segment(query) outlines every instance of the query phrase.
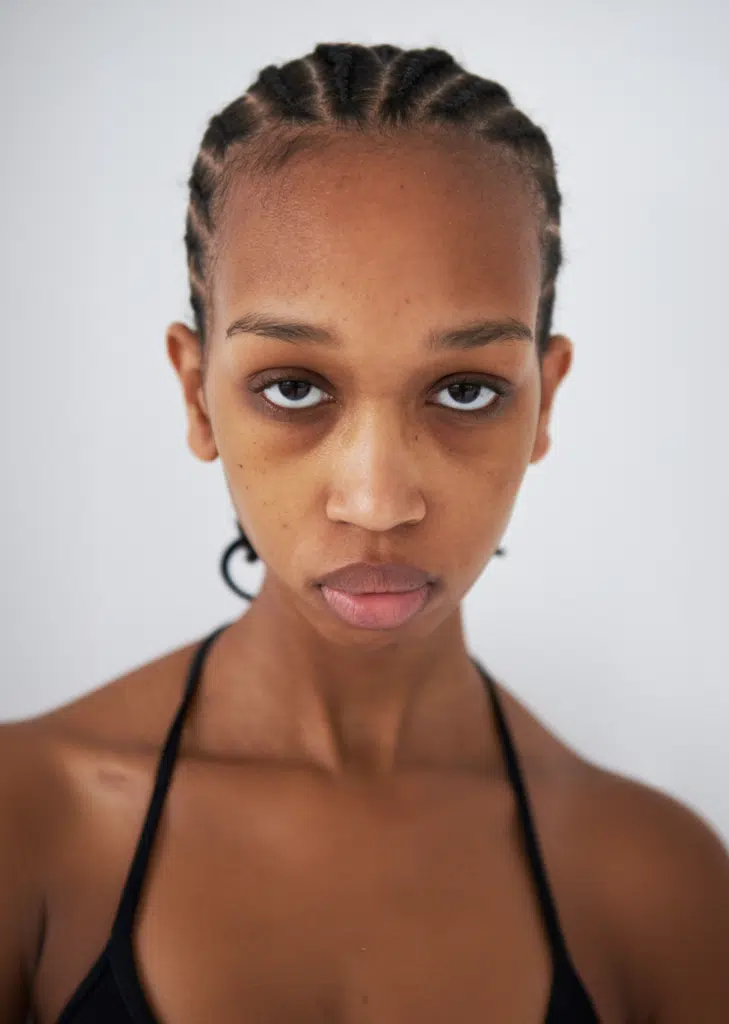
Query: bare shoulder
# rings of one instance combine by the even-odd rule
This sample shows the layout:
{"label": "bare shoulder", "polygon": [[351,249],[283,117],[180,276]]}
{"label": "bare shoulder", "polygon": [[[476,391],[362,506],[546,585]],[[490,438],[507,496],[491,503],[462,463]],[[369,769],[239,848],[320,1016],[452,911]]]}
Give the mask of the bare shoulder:
{"label": "bare shoulder", "polygon": [[180,694],[193,645],[188,645],[129,671],[52,710],[24,719],[0,724],[0,1020],[24,1020],[33,979],[43,951],[48,914],[56,890],[55,877],[63,871],[64,860],[73,863],[80,833],[92,807],[98,807],[104,794],[124,788],[147,792],[150,770]]}
{"label": "bare shoulder", "polygon": [[89,692],[47,711],[25,719],[0,724],[0,815],[12,817],[12,833],[17,846],[22,842],[29,847],[45,845],[54,821],[59,817],[65,821],[64,799],[68,796],[68,781],[75,761],[106,753],[119,753],[148,746],[157,748],[179,697],[186,665],[194,645],[180,648],[99,685]]}
{"label": "bare shoulder", "polygon": [[135,763],[148,760],[157,753],[179,699],[193,644],[164,655],[101,684],[89,692],[47,711],[19,721],[0,724],[0,810],[6,835],[13,835],[13,848],[21,852],[27,864],[33,862],[32,850],[43,851],[46,862],[58,851],[57,839],[68,837],[77,809],[109,773],[135,772]]}
{"label": "bare shoulder", "polygon": [[574,804],[575,820],[569,834],[577,836],[593,873],[595,908],[611,933],[623,976],[627,979],[640,1024],[718,1024],[727,1020],[729,1001],[729,851],[721,835],[700,813],[660,789],[597,766],[583,763],[581,796]]}
{"label": "bare shoulder", "polygon": [[598,922],[605,951],[613,963],[635,1024],[719,1024],[729,1019],[729,850],[723,837],[701,813],[661,789],[592,763],[547,727],[527,705],[503,688],[501,695],[521,753],[533,793],[539,828],[552,854],[551,868],[562,882],[561,899],[574,894],[592,922]]}
{"label": "bare shoulder", "polygon": [[22,1020],[27,1012],[30,984],[42,943],[45,917],[42,882],[44,870],[44,824],[42,820],[42,808],[46,799],[40,770],[33,762],[28,743],[28,730],[21,724],[0,724],[0,1018],[11,1021]]}

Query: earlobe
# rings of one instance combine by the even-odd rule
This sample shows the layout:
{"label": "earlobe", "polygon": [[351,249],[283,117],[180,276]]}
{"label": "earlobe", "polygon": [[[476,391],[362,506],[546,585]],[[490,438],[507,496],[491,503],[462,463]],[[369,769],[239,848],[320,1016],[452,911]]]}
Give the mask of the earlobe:
{"label": "earlobe", "polygon": [[535,464],[542,460],[548,452],[550,447],[551,441],[548,430],[548,423],[540,424],[530,459],[530,464]]}
{"label": "earlobe", "polygon": [[166,344],[168,356],[176,372],[182,388],[188,425],[187,438],[188,446],[195,456],[204,461],[214,461],[218,456],[202,384],[202,351],[198,335],[181,322],[175,322],[168,327],[166,335]]}

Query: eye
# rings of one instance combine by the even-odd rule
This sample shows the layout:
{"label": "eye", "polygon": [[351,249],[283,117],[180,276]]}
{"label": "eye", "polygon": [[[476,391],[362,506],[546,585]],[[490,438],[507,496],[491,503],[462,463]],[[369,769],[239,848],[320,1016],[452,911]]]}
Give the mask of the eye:
{"label": "eye", "polygon": [[[468,376],[464,376],[450,382],[435,393],[446,395],[446,401],[436,403],[442,407],[453,411],[473,414],[484,413],[488,414],[492,408],[500,405],[505,399],[508,390],[506,386],[486,383]],[[321,396],[330,397],[326,391],[305,379],[279,376],[278,378],[266,378],[250,389],[257,393],[263,393],[267,402],[276,409],[284,412],[316,408],[327,403],[320,400]]]}
{"label": "eye", "polygon": [[[315,393],[312,397],[311,392],[324,394],[323,390],[317,387],[308,381],[296,379],[279,379],[260,389],[266,396],[267,400],[280,409],[296,409],[311,408],[318,404]],[[277,388],[284,402],[277,401],[266,392],[274,392]]]}
{"label": "eye", "polygon": [[[504,393],[480,381],[465,378],[450,382],[446,387],[440,389],[438,394],[445,393],[453,404],[443,404],[443,408],[467,412],[479,412],[494,405],[498,405]],[[485,394],[479,397],[479,392],[489,392],[496,398],[490,398]]]}

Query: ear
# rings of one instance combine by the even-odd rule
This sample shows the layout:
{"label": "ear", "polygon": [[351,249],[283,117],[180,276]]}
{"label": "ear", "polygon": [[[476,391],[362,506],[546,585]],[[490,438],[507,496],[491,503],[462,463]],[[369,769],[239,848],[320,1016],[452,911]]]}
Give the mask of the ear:
{"label": "ear", "polygon": [[550,337],[547,349],[542,358],[542,390],[538,425],[530,463],[535,463],[541,460],[549,450],[550,444],[549,428],[553,402],[558,387],[569,371],[572,363],[573,351],[572,342],[566,336],[554,334]]}
{"label": "ear", "polygon": [[174,322],[168,328],[166,334],[166,344],[168,356],[175,369],[181,384],[186,410],[188,427],[187,438],[188,445],[193,454],[203,461],[214,461],[218,454],[212,430],[203,389],[202,360],[203,353],[198,334],[192,331],[182,322]]}
{"label": "ear", "polygon": [[529,463],[540,462],[549,452],[551,440],[549,433],[550,420],[552,415],[552,405],[557,389],[567,375],[572,364],[572,342],[562,334],[554,334],[550,336],[548,347],[542,358],[542,403],[540,409],[540,418]]}

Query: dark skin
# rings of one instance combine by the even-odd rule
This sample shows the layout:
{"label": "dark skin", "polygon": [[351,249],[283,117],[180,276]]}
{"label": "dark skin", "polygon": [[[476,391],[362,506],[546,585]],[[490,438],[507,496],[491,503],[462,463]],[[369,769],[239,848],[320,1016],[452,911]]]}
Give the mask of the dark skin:
{"label": "dark skin", "polygon": [[[264,183],[242,175],[225,210],[212,286],[206,364],[196,335],[180,322],[170,325],[166,343],[185,398],[190,449],[205,462],[220,458],[239,519],[267,567],[261,596],[214,644],[187,727],[134,934],[138,970],[158,1019],[173,1022],[376,1022],[510,1021],[542,1024],[553,970],[494,723],[464,640],[460,604],[502,539],[527,467],[547,454],[553,399],[573,359],[570,339],[554,334],[540,366],[534,342],[511,339],[464,351],[430,352],[428,333],[491,317],[511,317],[535,329],[540,282],[533,201],[518,174],[478,143],[430,133],[382,144],[348,133],[324,151],[301,153],[277,179]],[[698,816],[666,795],[586,762],[500,684],[499,693],[522,761],[543,853],[570,953],[604,1024],[720,1024],[729,1008],[729,857],[716,835]],[[136,669],[49,714],[0,728],[0,833],[14,838],[0,844],[0,1018],[20,1023],[30,1005],[39,1024],[52,1024],[104,944],[148,801],[159,748],[180,699],[192,643]],[[439,576],[440,592],[422,614],[396,630],[363,630],[342,624],[324,607],[311,579],[349,561],[407,560]],[[251,310],[328,327],[338,344],[297,344],[254,334],[224,335],[229,324]],[[247,386],[272,368],[310,382],[319,407],[277,419]],[[482,384],[509,383],[511,396],[490,415],[447,409],[450,377],[465,371]],[[283,405],[281,390],[268,386],[266,395]]]}
{"label": "dark skin", "polygon": [[[398,765],[467,766],[483,761],[482,684],[469,660],[463,637],[460,604],[505,532],[526,467],[548,451],[548,423],[556,388],[569,369],[572,345],[564,336],[554,336],[541,373],[535,343],[514,337],[464,352],[428,352],[428,332],[507,315],[534,330],[539,292],[539,257],[533,204],[501,165],[485,176],[483,147],[454,147],[449,135],[374,147],[368,139],[355,136],[299,157],[272,185],[242,179],[226,210],[214,278],[208,363],[203,377],[197,337],[180,323],[169,327],[168,348],[186,398],[189,446],[201,460],[220,458],[239,518],[266,566],[265,581],[236,638],[247,665],[253,660],[270,733],[281,753],[339,773],[357,765],[367,772],[390,771]],[[440,578],[439,591],[423,614],[396,632],[358,630],[339,622],[324,605],[310,580],[354,560],[412,562]],[[251,333],[225,338],[227,325],[252,311],[328,327],[338,342],[297,344]],[[290,370],[314,383],[317,407],[280,417],[263,396],[247,390],[269,369]],[[480,416],[443,405],[448,379],[465,370],[482,377],[489,406]],[[494,412],[494,379],[509,383],[513,394]],[[436,727],[447,713],[457,733]],[[282,403],[275,385],[266,394]]]}

